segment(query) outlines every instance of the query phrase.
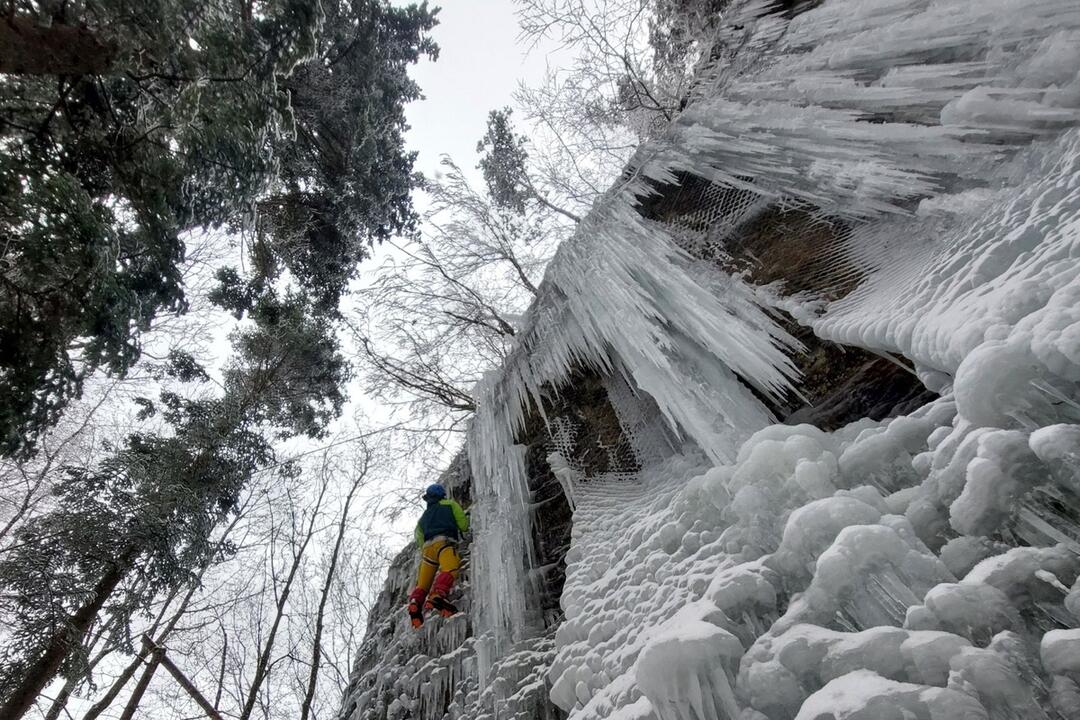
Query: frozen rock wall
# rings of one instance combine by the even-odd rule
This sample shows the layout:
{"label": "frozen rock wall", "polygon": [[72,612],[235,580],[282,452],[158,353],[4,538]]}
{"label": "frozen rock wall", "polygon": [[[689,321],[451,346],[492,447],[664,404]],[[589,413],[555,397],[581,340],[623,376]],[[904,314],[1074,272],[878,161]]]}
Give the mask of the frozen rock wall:
{"label": "frozen rock wall", "polygon": [[[903,357],[941,398],[900,418],[858,421],[828,434],[808,425],[765,427],[744,443],[733,462],[714,463],[693,452],[643,470],[636,485],[584,481],[575,490],[577,509],[564,603],[568,619],[558,632],[551,696],[574,717],[697,718],[1071,718],[1080,713],[1077,674],[1059,661],[1079,625],[1080,549],[1080,404],[1080,304],[1080,134],[1069,129],[1004,153],[998,164],[978,164],[981,182],[958,172],[949,191],[912,203],[909,215],[845,220],[841,237],[829,239],[834,265],[855,279],[790,296],[781,285],[769,290],[766,301],[791,312],[824,339]],[[708,244],[737,245],[769,204],[730,203],[742,215],[708,228]],[[1064,85],[1075,82],[1080,65],[1074,58],[1054,70]],[[1053,38],[1030,45],[1061,59]],[[995,61],[1030,67],[1040,60],[996,57]],[[822,222],[848,211],[834,205]],[[605,517],[627,518],[628,524],[604,522]]]}
{"label": "frozen rock wall", "polygon": [[[1071,0],[827,0],[793,16],[773,12],[771,2],[733,2],[709,72],[703,74],[690,105],[661,138],[642,147],[625,177],[594,209],[555,257],[508,362],[481,382],[467,449],[477,528],[471,562],[472,627],[441,649],[436,639],[412,655],[404,641],[356,676],[345,718],[523,717],[566,712],[570,717],[657,720],[825,720],[887,718],[1080,718],[1080,673],[1075,659],[1080,618],[1080,84],[1080,4]],[[580,379],[583,369],[600,376],[634,462],[615,471],[585,463],[550,399]],[[557,482],[573,519],[559,615],[535,600],[549,581],[550,547],[537,542],[536,476]],[[846,373],[829,397],[830,365],[845,346],[877,356],[921,380],[859,420],[834,396],[846,386],[872,397],[882,372]]]}
{"label": "frozen rock wall", "polygon": [[[566,716],[549,698],[547,672],[554,654],[554,631],[563,618],[560,601],[565,579],[566,554],[570,540],[571,509],[561,476],[566,471],[578,476],[585,471],[625,476],[639,470],[638,451],[625,436],[606,387],[612,384],[592,371],[574,373],[570,387],[544,397],[548,422],[533,414],[519,439],[523,449],[531,531],[527,543],[538,564],[527,574],[528,587],[518,589],[516,601],[538,620],[533,632],[496,657],[490,652],[491,636],[474,634],[476,612],[473,555],[480,540],[463,545],[463,569],[454,598],[463,613],[448,620],[432,617],[419,633],[410,627],[404,608],[405,599],[415,580],[418,556],[412,546],[407,547],[393,560],[383,589],[372,609],[365,638],[356,658],[340,716],[354,720],[420,720],[506,718],[561,720]],[[462,452],[440,480],[467,508],[473,499],[473,480],[466,455]],[[574,458],[574,468],[548,460],[560,454]],[[480,662],[492,663],[484,676],[479,673]],[[652,420],[642,415],[639,424]]]}
{"label": "frozen rock wall", "polygon": [[[1070,612],[1080,565],[1074,545],[1010,546],[1007,524],[985,535],[949,533],[922,538],[912,516],[934,473],[953,456],[941,439],[954,430],[957,403],[946,397],[911,414],[882,422],[859,422],[829,434],[807,425],[768,427],[746,442],[734,464],[714,466],[697,456],[679,456],[642,472],[637,483],[595,481],[580,484],[564,602],[567,620],[556,633],[557,653],[551,671],[553,699],[573,717],[707,718],[882,717],[883,708],[904,708],[913,717],[1070,718],[1075,714],[1075,672],[1061,672],[1053,646],[1056,639],[1074,637],[1080,618]],[[1047,469],[1035,463],[1025,471],[1053,483]]]}

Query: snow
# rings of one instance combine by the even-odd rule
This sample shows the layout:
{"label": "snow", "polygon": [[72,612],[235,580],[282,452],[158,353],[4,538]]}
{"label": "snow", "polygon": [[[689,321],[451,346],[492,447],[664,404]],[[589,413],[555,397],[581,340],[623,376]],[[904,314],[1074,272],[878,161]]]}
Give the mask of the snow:
{"label": "snow", "polygon": [[1057,424],[1038,429],[1030,435],[1029,443],[1033,453],[1046,465],[1057,482],[1080,495],[1080,425]]}
{"label": "snow", "polygon": [[795,720],[905,720],[910,717],[925,720],[987,720],[989,714],[967,695],[949,689],[933,688],[888,680],[868,671],[856,671],[830,682],[805,702]]}
{"label": "snow", "polygon": [[708,718],[735,720],[739,712],[732,689],[731,677],[744,650],[735,636],[713,624],[695,618],[676,615],[658,631],[641,651],[635,666],[635,680],[662,720],[701,720]]}
{"label": "snow", "polygon": [[[456,690],[453,718],[519,715],[525,698],[544,693],[574,720],[792,720],[859,718],[1080,718],[1080,711],[1080,311],[1080,5],[1073,0],[829,0],[789,21],[765,13],[769,2],[736,2],[718,65],[696,91],[698,97],[663,136],[641,147],[625,179],[603,197],[554,259],[506,364],[479,383],[468,445],[476,508],[473,636],[460,645],[475,657]],[[715,241],[736,238],[754,214],[775,201],[811,207],[849,228],[827,256],[856,276],[858,286],[839,297],[786,296],[782,288],[759,289],[688,252],[675,228],[643,219],[635,208],[657,183],[674,183],[684,171],[757,196],[715,225]],[[561,451],[549,457],[575,513],[562,606],[566,618],[548,638],[532,606],[531,500],[519,432],[545,390],[558,390],[579,364],[600,370],[624,427],[636,427],[635,450],[644,467],[637,475],[588,477]],[[800,345],[775,323],[770,306],[785,307],[824,339],[906,359],[941,398],[906,415],[881,421],[862,420],[830,433],[807,425],[777,425],[760,399],[792,392],[800,382],[790,356]],[[440,674],[418,693],[430,699],[449,687]],[[645,423],[644,405],[655,408],[659,423]],[[410,708],[405,697],[387,717]]]}

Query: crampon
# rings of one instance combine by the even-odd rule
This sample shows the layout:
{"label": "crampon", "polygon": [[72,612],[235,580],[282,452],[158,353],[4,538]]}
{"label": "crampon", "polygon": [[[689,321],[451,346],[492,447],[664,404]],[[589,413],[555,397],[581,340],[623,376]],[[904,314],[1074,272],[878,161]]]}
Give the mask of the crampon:
{"label": "crampon", "polygon": [[455,606],[444,597],[440,596],[434,596],[425,603],[425,609],[432,609],[438,612],[440,616],[446,618],[457,614],[458,610]]}

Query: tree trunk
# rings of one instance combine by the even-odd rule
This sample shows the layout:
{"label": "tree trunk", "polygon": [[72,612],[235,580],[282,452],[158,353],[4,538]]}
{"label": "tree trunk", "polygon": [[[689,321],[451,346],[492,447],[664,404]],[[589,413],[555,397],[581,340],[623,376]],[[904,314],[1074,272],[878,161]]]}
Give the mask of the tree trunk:
{"label": "tree trunk", "polygon": [[104,697],[94,703],[84,716],[82,720],[94,720],[111,705],[127,683],[134,675],[147,656],[148,652],[144,647],[122,672],[107,692]]}
{"label": "tree trunk", "polygon": [[[81,720],[95,720],[110,706],[150,653],[149,645],[143,643],[135,658],[121,673],[103,697],[93,704]],[[184,615],[190,602],[201,585],[202,578],[211,563],[208,561],[203,564],[177,609],[165,627],[157,637],[155,644],[160,645],[164,643]],[[242,509],[232,521],[219,540],[214,555],[218,552],[224,544],[229,534],[245,514]],[[164,618],[169,604],[176,595],[171,595],[158,618],[146,634],[153,636],[159,624]]]}
{"label": "tree trunk", "polygon": [[163,655],[163,651],[159,648],[152,651],[147,664],[141,677],[131,695],[121,715],[120,720],[132,720],[141,702],[142,698],[154,675]]}
{"label": "tree trunk", "polygon": [[[66,706],[72,694],[82,678],[73,675],[67,679],[60,692],[47,711],[44,720],[58,720],[61,714],[66,711]],[[87,673],[91,674],[101,660],[111,653],[107,636],[111,631],[111,626],[115,621],[115,617],[99,626],[95,633],[97,637],[91,637],[88,643],[88,648],[94,648],[100,640],[105,639],[104,647],[93,657],[88,660]]]}
{"label": "tree trunk", "polygon": [[72,692],[73,692],[78,681],[74,678],[69,678],[65,683],[60,692],[53,702],[45,716],[45,720],[58,720],[61,714],[64,710]]}
{"label": "tree trunk", "polygon": [[36,26],[32,19],[26,16],[14,16],[0,20],[0,74],[74,76],[101,74],[111,69],[117,55],[117,47],[111,42],[103,40],[93,31],[85,27],[57,24],[46,27]]}
{"label": "tree trunk", "polygon": [[168,657],[166,653],[162,652],[161,656],[161,664],[196,702],[204,711],[211,720],[224,720],[216,709],[201,693],[194,684]]}
{"label": "tree trunk", "polygon": [[[34,704],[41,692],[56,676],[67,657],[78,647],[101,610],[131,569],[131,565],[144,549],[141,544],[135,543],[127,547],[112,566],[95,585],[89,601],[71,615],[66,623],[54,632],[45,644],[38,658],[29,665],[24,676],[0,706],[0,720],[20,720]],[[250,395],[243,396],[235,411],[235,417],[223,419],[222,438],[242,424],[238,418],[243,418],[255,401],[273,381],[276,373],[285,362],[283,356],[276,366],[266,371],[266,375],[261,384],[257,379]],[[208,456],[214,449],[213,445],[201,452],[193,464],[193,473],[198,473],[198,468],[207,461]],[[6,27],[5,20],[0,19],[0,27]],[[0,31],[0,43],[5,39]],[[8,51],[0,49],[0,55]]]}
{"label": "tree trunk", "polygon": [[312,643],[312,656],[307,687],[301,707],[300,720],[309,720],[318,680],[322,653],[321,639],[324,627],[325,611],[329,598],[341,549],[347,531],[350,508],[354,495],[366,476],[367,462],[365,461],[363,469],[354,479],[344,503],[335,541],[320,598],[316,619],[315,631]]}
{"label": "tree trunk", "polygon": [[318,496],[303,538],[293,553],[293,559],[275,608],[275,614],[264,646],[258,658],[253,679],[243,708],[239,716],[239,720],[249,720],[258,699],[259,691],[268,676],[272,663],[272,655],[277,633],[285,613],[293,582],[301,567],[306,550],[315,533],[315,527],[319,516],[319,512],[327,487],[325,480]]}
{"label": "tree trunk", "polygon": [[48,683],[55,677],[64,661],[75,647],[79,645],[106,602],[126,575],[130,558],[124,556],[101,579],[95,587],[91,600],[72,615],[67,625],[54,633],[38,658],[27,670],[24,676],[0,709],[0,718],[7,720],[19,720],[34,704],[38,696]]}

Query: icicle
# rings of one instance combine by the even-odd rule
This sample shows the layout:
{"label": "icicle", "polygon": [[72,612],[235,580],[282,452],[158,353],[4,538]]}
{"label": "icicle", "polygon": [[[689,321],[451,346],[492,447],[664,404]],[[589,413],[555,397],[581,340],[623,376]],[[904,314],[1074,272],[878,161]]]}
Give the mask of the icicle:
{"label": "icicle", "polygon": [[574,490],[575,483],[578,479],[577,474],[570,466],[565,457],[560,452],[552,452],[547,457],[547,461],[552,471],[562,488],[571,512],[575,509],[576,504]]}
{"label": "icicle", "polygon": [[[419,693],[424,720],[453,692],[450,719],[521,717],[552,667],[552,697],[579,716],[711,720],[739,715],[732,683],[744,640],[753,645],[742,659],[750,714],[810,718],[836,710],[839,697],[893,704],[914,713],[982,717],[978,701],[945,685],[953,659],[977,687],[980,671],[1013,657],[1002,629],[1037,637],[1067,622],[1080,605],[1075,554],[1080,551],[1076,331],[1080,301],[1075,228],[1080,219],[1080,5],[1074,0],[831,0],[789,19],[768,2],[734,0],[712,56],[721,59],[696,86],[694,100],[664,134],[640,148],[623,182],[604,196],[553,260],[506,363],[479,383],[467,447],[476,497],[472,590],[476,636],[426,681],[389,672],[367,677],[356,695],[389,720],[405,716]],[[862,422],[834,433],[768,426],[772,419],[758,398],[784,396],[799,380],[788,355],[799,344],[776,325],[759,291],[687,252],[743,238],[765,212],[792,203],[844,228],[822,240],[787,238],[827,266],[810,285],[823,294],[841,284],[845,291],[801,316],[821,337],[907,359],[947,397],[930,413],[893,424]],[[528,416],[582,364],[599,370],[644,471],[634,482],[578,482],[565,452],[549,459],[576,513],[562,606],[567,616],[552,649],[535,636],[541,625],[527,598],[533,559],[524,448],[514,443]],[[642,200],[689,175],[722,188],[729,203],[719,219],[697,207],[687,217],[711,228],[699,237],[641,217]],[[1001,429],[1036,455],[1045,486],[974,464],[981,441]],[[750,560],[782,576],[773,584],[732,572],[714,591],[718,608],[689,619],[677,613],[697,602],[715,577]],[[462,644],[465,625],[450,624],[415,641],[448,649]],[[1064,674],[1074,637],[1047,634],[1052,670]],[[1061,674],[1052,690],[1028,681],[1034,692],[1073,702]],[[839,657],[855,672],[839,677],[812,676]],[[1004,542],[1063,545],[1001,554]],[[804,663],[775,669],[782,647]],[[885,624],[866,633],[831,633],[824,624],[852,630]],[[787,518],[805,531],[785,543]],[[822,651],[816,656],[793,651],[796,640]],[[971,640],[1000,647],[972,653]]]}

